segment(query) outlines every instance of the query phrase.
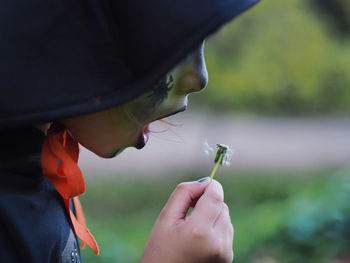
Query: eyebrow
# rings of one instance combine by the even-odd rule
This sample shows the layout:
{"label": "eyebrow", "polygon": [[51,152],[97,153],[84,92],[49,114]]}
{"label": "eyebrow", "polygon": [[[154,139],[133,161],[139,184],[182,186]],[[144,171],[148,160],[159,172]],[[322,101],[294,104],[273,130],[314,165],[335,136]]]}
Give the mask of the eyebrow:
{"label": "eyebrow", "polygon": [[155,106],[158,104],[159,104],[166,99],[167,99],[169,91],[173,89],[175,85],[174,84],[174,80],[172,74],[167,74],[158,81],[154,86],[152,90],[152,92],[149,96],[152,101],[153,106]]}

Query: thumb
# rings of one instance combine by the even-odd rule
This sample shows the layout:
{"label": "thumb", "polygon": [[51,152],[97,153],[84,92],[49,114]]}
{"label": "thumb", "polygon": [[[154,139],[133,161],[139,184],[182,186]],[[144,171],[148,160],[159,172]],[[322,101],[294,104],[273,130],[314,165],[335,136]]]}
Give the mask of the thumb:
{"label": "thumb", "polygon": [[201,179],[201,180],[193,182],[185,182],[178,185],[171,195],[169,199],[163,209],[161,215],[164,219],[169,220],[171,224],[176,223],[185,219],[187,213],[189,208],[190,208],[192,203],[200,197],[204,192],[206,188],[211,181],[208,177],[206,180]]}

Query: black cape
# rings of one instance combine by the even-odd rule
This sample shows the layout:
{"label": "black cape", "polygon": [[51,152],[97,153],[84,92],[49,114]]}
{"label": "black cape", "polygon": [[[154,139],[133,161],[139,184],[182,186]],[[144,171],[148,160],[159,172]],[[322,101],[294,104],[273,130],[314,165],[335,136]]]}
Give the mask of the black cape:
{"label": "black cape", "polygon": [[147,91],[165,74],[183,58],[203,41],[203,39],[222,25],[247,9],[260,0],[128,0],[124,1],[116,0],[32,0],[28,1],[12,0],[3,0],[0,4],[0,74],[1,84],[0,107],[0,128],[51,121],[98,111],[119,105]]}
{"label": "black cape", "polygon": [[[80,250],[77,238],[70,225],[70,218],[62,198],[48,179],[41,172],[41,150],[45,136],[40,130],[33,127],[22,127],[22,129],[0,131],[1,142],[0,153],[0,262],[17,263],[23,262],[30,263],[52,263],[81,262]],[[71,208],[74,213],[73,202]]]}

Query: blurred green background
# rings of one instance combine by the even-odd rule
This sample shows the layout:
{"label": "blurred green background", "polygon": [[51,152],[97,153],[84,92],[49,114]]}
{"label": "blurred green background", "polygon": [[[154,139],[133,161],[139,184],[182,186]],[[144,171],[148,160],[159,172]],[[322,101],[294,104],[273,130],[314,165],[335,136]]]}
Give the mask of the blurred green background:
{"label": "blurred green background", "polygon": [[[233,176],[228,174],[220,174],[217,179],[222,183],[225,193],[225,202],[229,205],[231,218],[235,228],[234,250],[236,262],[349,262],[350,254],[350,178],[349,174],[350,168],[343,168],[299,173],[285,172],[273,173],[269,172],[251,173],[238,173]],[[198,179],[202,174],[180,177],[174,174],[173,179],[165,178],[147,178],[141,179],[132,175],[124,177],[105,178],[99,181],[93,180],[88,181],[87,194],[82,198],[88,223],[100,245],[101,254],[98,258],[88,247],[83,253],[84,262],[108,263],[114,262],[137,263],[141,257],[143,249],[153,225],[170,192],[183,180]],[[343,259],[348,261],[335,261]]]}
{"label": "blurred green background", "polygon": [[[197,111],[206,110],[238,114],[259,115],[283,117],[288,116],[315,116],[319,117],[348,116],[350,108],[350,0],[264,0],[259,4],[238,18],[206,42],[206,58],[210,80],[207,90],[190,98]],[[259,262],[264,263],[287,262],[350,262],[350,167],[330,167],[329,169],[262,171],[227,174],[222,173],[218,179],[224,185],[225,199],[230,208],[231,217],[235,227],[235,262]],[[139,175],[129,174],[91,178],[87,181],[87,194],[81,198],[90,228],[99,242],[102,254],[97,258],[88,248],[83,252],[84,262],[138,262],[153,224],[172,190],[180,182],[204,177],[202,173],[191,172],[191,174],[177,174],[163,178],[143,178]]]}
{"label": "blurred green background", "polygon": [[192,98],[198,105],[233,112],[244,112],[275,115],[291,115],[348,114],[350,109],[350,41],[350,2],[346,0],[264,0],[256,6],[225,27],[207,42],[206,49],[206,57],[209,75],[209,84],[206,92]]}

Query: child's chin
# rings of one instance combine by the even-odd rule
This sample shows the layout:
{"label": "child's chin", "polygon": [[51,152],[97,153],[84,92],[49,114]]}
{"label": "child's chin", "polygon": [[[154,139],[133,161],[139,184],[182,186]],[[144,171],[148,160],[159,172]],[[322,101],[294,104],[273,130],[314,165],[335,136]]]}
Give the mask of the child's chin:
{"label": "child's chin", "polygon": [[121,153],[122,153],[125,148],[121,148],[117,150],[107,157],[104,158],[113,158]]}
{"label": "child's chin", "polygon": [[125,148],[120,148],[115,151],[111,153],[99,152],[94,152],[97,156],[108,159],[113,158],[121,153]]}

